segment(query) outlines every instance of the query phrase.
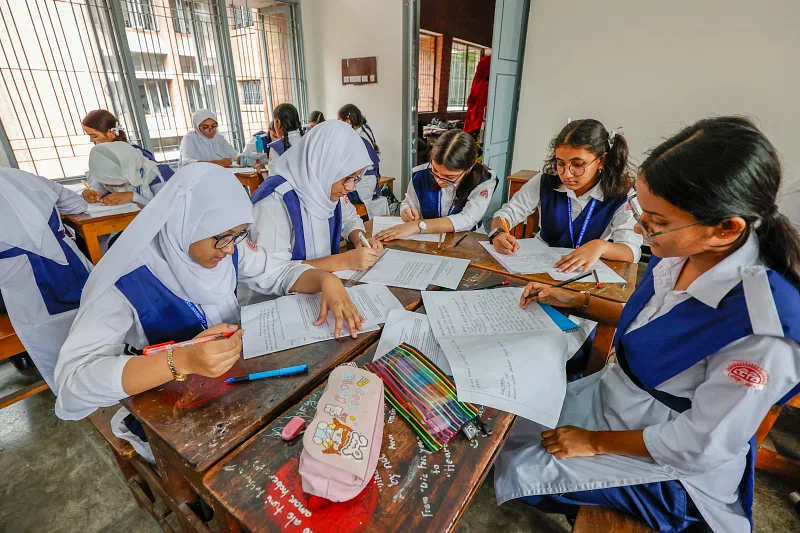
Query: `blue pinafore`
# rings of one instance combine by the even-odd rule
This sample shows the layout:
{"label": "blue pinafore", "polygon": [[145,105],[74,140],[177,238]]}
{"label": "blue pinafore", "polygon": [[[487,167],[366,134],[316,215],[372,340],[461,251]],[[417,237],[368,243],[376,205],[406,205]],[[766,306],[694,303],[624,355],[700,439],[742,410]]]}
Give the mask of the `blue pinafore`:
{"label": "blue pinafore", "polygon": [[[457,206],[453,204],[446,213],[442,213],[441,202],[441,190],[436,183],[433,175],[430,170],[430,164],[426,164],[415,168],[412,177],[412,184],[420,204],[420,210],[423,219],[429,219],[440,218],[460,213],[463,209],[464,205]],[[492,179],[497,180],[488,169],[480,183],[484,183]],[[482,228],[483,224],[481,220],[469,231],[475,231]]]}

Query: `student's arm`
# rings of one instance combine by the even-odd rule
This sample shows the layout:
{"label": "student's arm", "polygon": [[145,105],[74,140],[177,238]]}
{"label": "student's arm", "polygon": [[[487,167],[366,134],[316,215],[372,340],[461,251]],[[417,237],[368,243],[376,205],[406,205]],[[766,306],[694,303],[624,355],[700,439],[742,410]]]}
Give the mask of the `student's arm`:
{"label": "student's arm", "polygon": [[[499,228],[510,230],[527,219],[539,205],[540,197],[541,171],[523,185],[515,195],[495,213],[491,222],[490,231]],[[495,235],[492,240],[493,247],[497,252],[505,254],[514,254],[519,248],[519,244],[513,235],[504,232]]]}
{"label": "student's arm", "polygon": [[86,202],[80,195],[53,181],[42,177],[38,177],[59,196],[56,201],[56,206],[61,214],[73,214],[84,213],[88,207]]}
{"label": "student's arm", "polygon": [[86,202],[93,203],[100,202],[103,197],[110,193],[102,184],[95,180],[89,172],[85,173],[87,178],[86,182],[90,189],[84,189],[81,193],[81,195]]}
{"label": "student's arm", "polygon": [[482,220],[487,212],[498,182],[496,179],[491,179],[475,187],[468,196],[467,201],[460,213],[454,214],[447,217],[450,221],[454,232],[468,231]]}
{"label": "student's arm", "polygon": [[401,217],[404,222],[419,221],[420,219],[420,203],[417,196],[412,182],[409,180],[408,188],[405,197],[401,203],[400,208]]}
{"label": "student's arm", "polygon": [[362,330],[363,318],[351,300],[340,279],[331,273],[313,269],[303,272],[291,288],[291,292],[308,293],[322,293],[321,298],[320,313],[314,325],[323,324],[329,312],[333,313],[335,321],[334,338],[339,339],[343,324],[347,324],[351,337],[357,338],[357,333]]}
{"label": "student's arm", "polygon": [[[623,308],[622,304],[588,295],[588,307],[582,308],[587,301],[587,294],[560,288],[555,288],[545,284],[532,282],[525,287],[519,303],[523,309],[535,302],[546,304],[556,307],[570,309],[570,313],[599,322],[606,324],[614,325],[618,323]],[[537,291],[541,291],[537,297],[526,301],[526,297]]]}
{"label": "student's arm", "polygon": [[251,241],[247,240],[237,244],[238,256],[238,279],[252,289],[263,294],[272,295],[285,295],[292,292],[292,288],[303,273],[313,268],[297,260],[291,260],[291,253],[268,253],[264,247]]}

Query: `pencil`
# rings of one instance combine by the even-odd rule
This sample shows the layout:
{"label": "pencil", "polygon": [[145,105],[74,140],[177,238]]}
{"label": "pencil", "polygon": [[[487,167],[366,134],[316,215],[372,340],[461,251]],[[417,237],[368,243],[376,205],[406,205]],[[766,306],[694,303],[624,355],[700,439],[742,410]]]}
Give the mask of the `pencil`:
{"label": "pencil", "polygon": [[83,181],[82,183],[86,188],[87,190],[91,192],[96,192],[94,191],[93,191],[86,181]]}
{"label": "pencil", "polygon": [[454,248],[456,247],[466,238],[468,234],[466,233],[464,233],[456,242],[453,247]]}
{"label": "pencil", "polygon": [[600,289],[602,286],[599,280],[599,277],[596,271],[597,270],[592,270],[596,283],[596,288]]}
{"label": "pencil", "polygon": [[502,223],[506,233],[510,234],[510,231],[507,223],[505,219],[503,218],[501,218]]}
{"label": "pencil", "polygon": [[[579,280],[586,277],[593,275],[594,270],[586,272],[579,275],[569,279],[556,284],[551,287],[556,288],[562,287]],[[526,297],[526,301],[531,299],[537,297],[541,291],[540,290]]]}
{"label": "pencil", "polygon": [[441,249],[443,240],[443,233],[439,233],[439,239],[437,249]]}

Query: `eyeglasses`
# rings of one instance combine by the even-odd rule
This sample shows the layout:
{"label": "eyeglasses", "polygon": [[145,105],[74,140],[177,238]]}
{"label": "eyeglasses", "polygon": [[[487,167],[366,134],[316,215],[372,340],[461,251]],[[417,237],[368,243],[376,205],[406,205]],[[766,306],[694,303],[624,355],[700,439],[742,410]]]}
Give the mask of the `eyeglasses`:
{"label": "eyeglasses", "polygon": [[213,131],[218,129],[218,124],[214,123],[216,124],[208,125],[202,125],[198,128],[202,131]]}
{"label": "eyeglasses", "polygon": [[249,229],[245,229],[240,232],[236,234],[232,235],[218,236],[212,236],[215,240],[214,248],[219,250],[223,249],[232,244],[236,245],[242,241],[249,236]]}
{"label": "eyeglasses", "polygon": [[649,246],[654,246],[654,237],[672,232],[677,231],[701,224],[701,220],[696,222],[676,228],[667,229],[656,232],[650,232],[646,225],[642,219],[642,212],[637,202],[633,202],[637,195],[635,193],[626,200],[634,218],[642,230],[643,236]]}
{"label": "eyeglasses", "polygon": [[342,185],[346,188],[350,188],[355,189],[355,186],[362,180],[362,176],[361,175],[357,176],[351,177],[345,179]]}
{"label": "eyeglasses", "polygon": [[584,164],[576,163],[571,163],[567,166],[565,163],[554,160],[551,164],[555,167],[558,174],[560,175],[564,175],[566,171],[567,167],[569,167],[570,173],[575,177],[579,177],[583,175],[588,167],[593,163],[598,160],[601,156],[597,156],[596,158],[588,163]]}
{"label": "eyeglasses", "polygon": [[461,172],[455,180],[451,180],[443,177],[439,173],[434,170],[433,164],[431,161],[430,167],[430,171],[433,176],[438,179],[450,185],[454,186],[458,184],[465,174],[471,171],[474,166],[474,164],[467,169]]}

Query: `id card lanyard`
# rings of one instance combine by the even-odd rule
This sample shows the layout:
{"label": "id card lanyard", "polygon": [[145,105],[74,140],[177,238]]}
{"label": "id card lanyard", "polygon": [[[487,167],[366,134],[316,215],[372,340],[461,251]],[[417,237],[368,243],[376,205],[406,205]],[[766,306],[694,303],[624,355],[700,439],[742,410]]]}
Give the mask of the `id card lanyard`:
{"label": "id card lanyard", "polygon": [[194,303],[184,300],[187,306],[191,309],[202,325],[203,329],[208,329],[208,324],[206,318],[202,312]]}
{"label": "id card lanyard", "polygon": [[[442,218],[442,212],[441,208],[442,202],[442,190],[440,189],[438,193],[438,197],[437,210],[438,218]],[[453,211],[455,208],[454,201],[455,203],[455,191],[454,193],[453,200],[449,209],[447,213],[447,217],[448,216],[452,215]]]}
{"label": "id card lanyard", "polygon": [[568,226],[573,248],[577,248],[581,246],[586,231],[597,202],[597,198],[592,198],[587,208],[588,210],[580,231],[577,242],[575,241],[571,205],[571,200],[569,196],[567,196],[568,212]]}

